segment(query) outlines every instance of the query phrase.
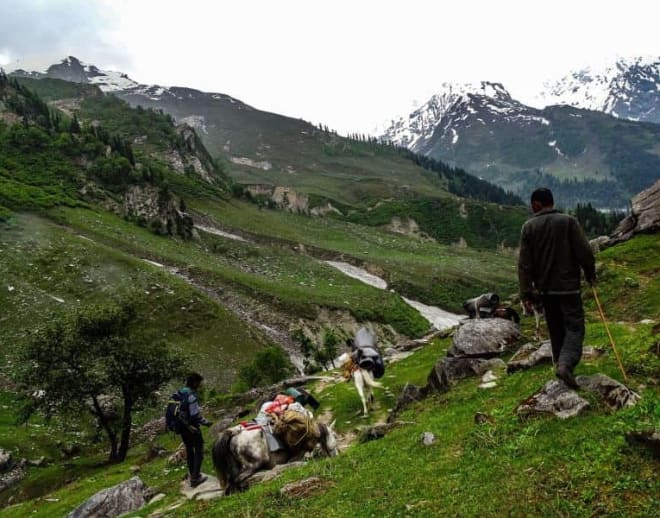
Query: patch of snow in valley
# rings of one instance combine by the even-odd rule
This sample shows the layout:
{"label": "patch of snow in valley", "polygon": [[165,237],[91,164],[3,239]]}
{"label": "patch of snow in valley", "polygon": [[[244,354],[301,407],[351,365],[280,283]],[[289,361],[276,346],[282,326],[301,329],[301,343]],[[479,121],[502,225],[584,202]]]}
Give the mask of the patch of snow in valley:
{"label": "patch of snow in valley", "polygon": [[164,268],[164,265],[155,261],[150,260],[145,258],[141,259],[145,262],[157,267],[162,268]]}
{"label": "patch of snow in valley", "polygon": [[216,235],[230,239],[243,242],[249,242],[246,239],[238,235],[229,233],[218,229],[213,227],[209,227],[200,225],[195,225],[194,228],[211,234]]}
{"label": "patch of snow in valley", "polygon": [[438,330],[442,330],[451,328],[457,326],[465,317],[446,311],[434,306],[429,306],[417,301],[402,297],[405,302],[415,309]]}
{"label": "patch of snow in valley", "polygon": [[376,288],[385,290],[387,287],[387,282],[377,276],[370,273],[363,269],[344,262],[334,261],[325,261],[325,263],[339,270],[346,275],[352,278],[359,280],[364,283]]}
{"label": "patch of snow in valley", "polygon": [[[451,313],[434,306],[429,306],[417,301],[402,297],[404,301],[419,312],[436,330],[445,330],[457,326],[465,317]],[[387,283],[379,277],[370,273],[363,269],[344,262],[334,261],[325,261],[325,263],[337,269],[346,275],[378,289],[387,289]]]}
{"label": "patch of snow in valley", "polygon": [[453,132],[452,141],[452,145],[454,145],[458,142],[459,136],[457,132],[454,128],[451,128],[452,134]]}
{"label": "patch of snow in valley", "polygon": [[267,161],[255,161],[249,158],[245,157],[239,157],[231,156],[230,161],[234,163],[239,165],[243,165],[259,169],[266,171],[272,169],[272,164]]}

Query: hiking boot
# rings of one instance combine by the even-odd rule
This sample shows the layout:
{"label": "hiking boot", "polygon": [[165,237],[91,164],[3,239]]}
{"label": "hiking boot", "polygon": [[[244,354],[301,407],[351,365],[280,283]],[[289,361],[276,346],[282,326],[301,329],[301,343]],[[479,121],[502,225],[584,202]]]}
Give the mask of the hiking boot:
{"label": "hiking boot", "polygon": [[567,366],[563,365],[558,365],[555,375],[567,385],[572,388],[577,389],[579,387],[575,379],[571,370]]}
{"label": "hiking boot", "polygon": [[191,488],[194,488],[200,485],[205,482],[208,478],[208,477],[203,475],[196,478],[192,479],[191,478],[190,484]]}

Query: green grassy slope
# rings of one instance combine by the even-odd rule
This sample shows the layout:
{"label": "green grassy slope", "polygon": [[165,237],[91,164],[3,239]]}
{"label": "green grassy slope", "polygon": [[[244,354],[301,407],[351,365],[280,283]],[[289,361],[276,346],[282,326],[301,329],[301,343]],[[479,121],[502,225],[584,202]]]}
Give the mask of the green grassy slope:
{"label": "green grassy slope", "polygon": [[[292,514],[326,516],[433,516],[437,515],[530,516],[566,515],[651,516],[658,505],[657,463],[647,451],[626,445],[624,432],[660,426],[660,399],[656,383],[660,360],[648,349],[657,338],[652,324],[639,324],[639,318],[657,318],[658,299],[653,281],[655,264],[650,254],[657,249],[657,236],[641,236],[599,255],[600,270],[610,270],[625,261],[628,275],[635,274],[641,283],[634,294],[650,303],[629,313],[616,305],[607,307],[612,330],[631,380],[630,385],[644,398],[636,407],[614,413],[593,396],[584,394],[593,406],[585,415],[564,421],[548,418],[520,420],[514,413],[516,405],[553,377],[548,365],[502,377],[493,391],[478,390],[476,379],[460,381],[450,392],[418,403],[399,416],[400,426],[382,439],[352,446],[335,459],[315,461],[284,474],[280,479],[254,487],[247,492],[212,502],[186,503],[169,512],[175,516],[277,516]],[[178,487],[185,470],[168,465],[164,458],[147,456],[148,445],[135,446],[125,464],[109,467],[98,463],[103,459],[90,452],[80,459],[45,470],[31,470],[25,486],[38,495],[39,487],[63,485],[39,500],[34,499],[0,511],[1,516],[51,516],[66,513],[96,491],[133,476],[130,465],[139,465],[142,480],[167,496],[164,501],[133,514],[138,517],[179,503]],[[360,402],[350,382],[315,388],[324,412],[333,412],[340,433],[359,434],[359,427],[384,418],[405,382],[423,384],[432,365],[445,354],[451,339],[438,340],[404,360],[389,366],[382,381],[388,391],[377,390],[374,411],[368,420],[360,419]],[[286,483],[311,476],[322,478],[324,489],[300,499],[283,498],[278,491]],[[605,329],[588,301],[586,345],[608,348]],[[612,352],[599,359],[580,363],[577,374],[603,373],[621,379]],[[603,298],[618,297],[622,288],[614,278],[601,275],[600,290]],[[438,437],[435,445],[423,448],[419,435],[428,430]],[[172,451],[177,442],[166,434],[156,439],[156,444]],[[491,415],[493,423],[478,426],[473,422],[476,411]],[[211,414],[224,399],[207,394],[207,413]],[[523,333],[531,335],[532,321],[523,320]],[[56,485],[50,480],[59,473],[62,478]],[[61,473],[67,473],[72,481],[67,483]],[[207,457],[204,470],[212,470]],[[10,426],[5,412],[3,426]]]}
{"label": "green grassy slope", "polygon": [[408,297],[456,311],[462,311],[461,305],[464,300],[486,290],[494,290],[506,295],[515,292],[515,264],[511,253],[498,253],[487,250],[467,249],[439,244],[327,218],[304,217],[276,211],[260,210],[252,205],[235,201],[215,204],[200,202],[193,205],[199,211],[213,218],[221,227],[231,231],[245,231],[259,239],[267,241],[280,240],[292,247],[301,244],[310,247],[309,254],[334,260],[338,259],[365,266],[381,275],[394,290]]}
{"label": "green grassy slope", "polygon": [[[130,292],[137,292],[140,296],[139,312],[141,320],[135,331],[149,340],[165,339],[187,353],[194,366],[220,386],[229,386],[234,379],[236,367],[266,344],[267,340],[255,329],[249,328],[233,314],[187,283],[142,260],[140,255],[132,255],[121,250],[84,237],[71,228],[63,228],[45,219],[22,215],[0,232],[2,255],[0,271],[3,280],[0,292],[1,321],[0,332],[0,352],[4,364],[11,352],[28,338],[32,327],[51,315],[118,297]],[[124,223],[124,232],[130,232],[132,225]],[[140,229],[144,235],[150,236],[147,231]]]}

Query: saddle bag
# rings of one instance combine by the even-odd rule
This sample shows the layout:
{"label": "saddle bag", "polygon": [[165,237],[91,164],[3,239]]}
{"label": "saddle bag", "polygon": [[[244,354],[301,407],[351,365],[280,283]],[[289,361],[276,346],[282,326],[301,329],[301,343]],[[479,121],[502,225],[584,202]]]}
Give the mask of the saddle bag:
{"label": "saddle bag", "polygon": [[276,417],[273,426],[273,433],[291,450],[305,450],[310,451],[320,438],[320,431],[313,419],[304,414],[294,410],[285,410],[282,414]]}

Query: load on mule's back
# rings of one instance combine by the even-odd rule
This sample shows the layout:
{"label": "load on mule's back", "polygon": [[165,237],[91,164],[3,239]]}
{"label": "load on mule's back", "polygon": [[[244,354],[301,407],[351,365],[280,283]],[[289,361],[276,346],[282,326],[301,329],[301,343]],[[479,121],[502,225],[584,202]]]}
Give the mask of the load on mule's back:
{"label": "load on mule's back", "polygon": [[319,403],[305,390],[288,389],[286,394],[279,394],[261,406],[255,421],[242,423],[224,431],[215,442],[212,453],[214,463],[220,484],[226,494],[247,489],[248,479],[258,471],[272,468],[277,465],[300,459],[320,445],[322,453],[328,456],[334,456],[338,454],[336,439],[333,428],[334,424],[326,425],[315,420],[312,413],[303,406],[308,403],[316,409]]}
{"label": "load on mule's back", "polygon": [[341,355],[339,360],[343,362],[344,377],[348,380],[353,379],[362,403],[364,417],[368,416],[368,410],[374,399],[372,389],[383,387],[373,379],[383,377],[385,369],[383,358],[376,344],[377,340],[375,334],[363,326],[357,332],[354,339],[346,341],[351,348],[351,353]]}

